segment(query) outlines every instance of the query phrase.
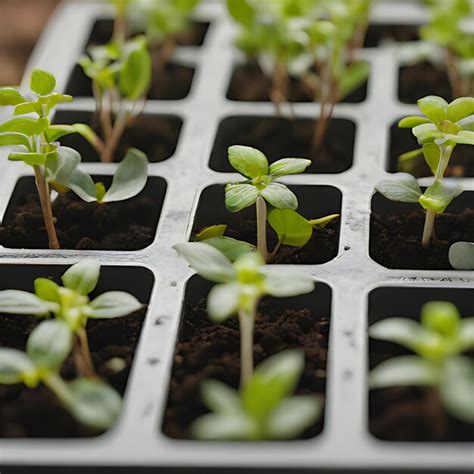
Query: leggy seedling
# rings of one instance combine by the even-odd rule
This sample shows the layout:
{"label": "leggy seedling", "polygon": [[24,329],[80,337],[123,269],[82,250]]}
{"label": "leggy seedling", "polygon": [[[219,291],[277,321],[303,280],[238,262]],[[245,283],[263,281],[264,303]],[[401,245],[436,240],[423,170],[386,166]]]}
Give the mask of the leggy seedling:
{"label": "leggy seedling", "polygon": [[225,193],[225,201],[227,209],[231,212],[237,212],[256,203],[257,231],[257,248],[266,262],[269,257],[266,232],[267,206],[266,202],[279,209],[296,209],[298,205],[297,197],[284,185],[276,181],[280,177],[288,175],[302,173],[311,163],[310,159],[288,158],[281,159],[269,165],[266,156],[260,151],[250,147],[236,145],[229,148],[229,159],[231,166],[248,179],[240,183],[226,185]]}
{"label": "leggy seedling", "polygon": [[263,259],[259,253],[255,252],[242,255],[233,263],[214,247],[199,242],[177,244],[173,248],[187,260],[194,270],[203,277],[218,284],[211,289],[207,302],[207,308],[209,316],[214,322],[221,322],[238,313],[241,335],[241,387],[245,386],[252,376],[253,370],[253,335],[255,319],[259,302],[264,296],[285,297],[294,296],[311,292],[314,288],[314,281],[308,275],[299,272],[283,271],[265,266]]}
{"label": "leggy seedling", "polygon": [[380,321],[370,328],[369,333],[372,338],[398,343],[413,351],[417,355],[407,355],[389,359],[375,367],[370,373],[369,384],[372,389],[389,387],[418,385],[432,387],[436,390],[447,411],[457,418],[472,423],[474,422],[474,405],[472,401],[474,390],[474,363],[466,356],[459,355],[463,352],[474,349],[474,318],[461,318],[458,310],[453,303],[441,301],[432,301],[423,306],[421,312],[421,324],[413,320],[405,318],[392,318]]}
{"label": "leggy seedling", "polygon": [[107,319],[125,316],[141,308],[142,304],[132,295],[121,291],[110,291],[102,294],[91,301],[88,296],[95,288],[98,282],[100,271],[100,263],[93,260],[85,260],[70,267],[61,277],[64,286],[60,286],[53,281],[45,278],[37,278],[34,282],[35,294],[19,290],[6,290],[0,291],[0,312],[12,314],[33,315],[42,318],[49,318],[52,314],[57,321],[64,322],[71,333],[75,335],[75,358],[78,372],[85,375],[94,375],[94,369],[90,354],[86,328],[88,319]]}
{"label": "leggy seedling", "polygon": [[278,439],[290,439],[296,437],[318,419],[321,413],[321,404],[319,399],[310,395],[292,396],[304,367],[304,353],[297,350],[288,350],[270,357],[258,366],[246,385],[237,391],[219,381],[211,380],[203,383],[201,392],[203,401],[214,412],[200,417],[192,426],[193,435],[198,439],[215,440],[247,440],[252,441]]}
{"label": "leggy seedling", "polygon": [[422,193],[415,178],[407,173],[396,173],[392,178],[382,181],[376,185],[375,189],[389,199],[404,202],[418,202],[426,211],[426,216],[422,239],[422,246],[428,246],[435,236],[434,229],[436,215],[443,212],[452,200],[463,191],[460,187],[444,179],[444,174],[456,145],[461,144],[474,145],[474,98],[463,98],[457,99],[449,104],[442,98],[435,96],[428,96],[418,101],[418,105],[424,117],[413,116],[402,119],[398,125],[403,128],[411,128],[422,148],[411,153],[411,157],[422,154],[434,175],[434,182]]}
{"label": "leggy seedling", "polygon": [[65,321],[59,320],[41,322],[31,333],[27,341],[25,352],[10,348],[0,348],[0,384],[12,385],[22,383],[30,388],[35,388],[41,384],[45,385],[57,398],[63,406],[76,420],[85,425],[96,430],[103,430],[109,428],[115,421],[120,411],[121,403],[121,397],[114,389],[98,378],[79,378],[71,382],[67,382],[62,379],[60,372],[62,365],[71,352],[73,344],[71,331]]}

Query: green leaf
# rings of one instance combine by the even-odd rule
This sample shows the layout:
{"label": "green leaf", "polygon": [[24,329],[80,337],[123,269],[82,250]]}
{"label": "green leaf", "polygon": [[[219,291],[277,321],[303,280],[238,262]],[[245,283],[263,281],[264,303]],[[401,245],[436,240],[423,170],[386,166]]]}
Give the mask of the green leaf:
{"label": "green leaf", "polygon": [[460,131],[455,135],[448,135],[450,134],[445,135],[445,138],[458,144],[474,145],[474,132],[472,131]]}
{"label": "green leaf", "polygon": [[440,123],[446,119],[447,113],[448,104],[443,98],[436,96],[427,96],[423,98],[418,100],[417,103],[420,110],[432,121],[436,123]]}
{"label": "green leaf", "polygon": [[436,367],[420,357],[415,355],[408,355],[389,359],[376,366],[369,374],[369,385],[371,389],[402,386],[437,385],[438,373]]}
{"label": "green leaf", "polygon": [[249,0],[227,0],[227,7],[230,14],[235,21],[243,25],[247,26],[251,25],[254,20],[256,13],[254,8]]}
{"label": "green leaf", "polygon": [[34,92],[40,95],[46,95],[52,92],[56,85],[56,81],[53,75],[47,71],[39,69],[33,69],[30,79],[30,89]]}
{"label": "green leaf", "polygon": [[458,342],[460,346],[460,351],[470,350],[474,349],[474,317],[464,318],[460,321],[458,337]]}
{"label": "green leaf", "polygon": [[225,202],[227,209],[231,212],[237,212],[254,204],[259,196],[260,192],[256,187],[250,184],[242,183],[237,184],[230,184],[226,185],[225,192]]}
{"label": "green leaf", "polygon": [[299,435],[313,424],[321,415],[322,409],[320,401],[316,397],[310,396],[295,396],[284,400],[274,408],[265,424],[265,431],[269,438],[274,439],[293,439]]}
{"label": "green leaf", "polygon": [[447,337],[455,337],[457,334],[459,329],[460,315],[458,309],[453,303],[446,301],[431,301],[424,304],[421,310],[421,322],[422,326]]}
{"label": "green leaf", "polygon": [[308,293],[314,290],[315,286],[313,278],[309,275],[302,272],[294,271],[283,271],[277,268],[266,267],[264,270],[266,277],[265,285],[267,294],[276,297],[290,297]]}
{"label": "green leaf", "polygon": [[76,419],[85,425],[100,430],[104,430],[109,428],[114,424],[120,413],[122,401],[120,395],[111,387],[104,382],[98,379],[89,379],[83,378],[74,381],[68,384],[69,389],[72,397],[72,405],[68,408]]}
{"label": "green leaf", "polygon": [[298,201],[296,197],[292,191],[286,186],[280,183],[272,182],[261,191],[262,197],[269,203],[276,208],[283,209],[291,209],[295,210],[298,206]]}
{"label": "green leaf", "polygon": [[430,120],[424,117],[414,116],[409,116],[404,118],[399,121],[398,126],[400,128],[413,128],[419,125],[426,124],[430,123]]}
{"label": "green leaf", "polygon": [[195,421],[191,428],[192,434],[194,438],[205,440],[250,440],[255,439],[257,429],[254,420],[242,413],[229,413],[223,414],[219,413],[217,414],[209,414],[202,416]]}
{"label": "green leaf", "polygon": [[27,101],[27,99],[21,94],[17,88],[11,87],[0,87],[0,106],[13,106]]}
{"label": "green leaf", "polygon": [[52,302],[59,303],[60,300],[58,292],[59,286],[53,281],[49,279],[45,278],[36,278],[34,282],[35,293],[37,297],[43,300]]}
{"label": "green leaf", "polygon": [[396,173],[390,178],[379,182],[375,187],[376,190],[388,199],[395,201],[408,202],[418,202],[421,195],[421,190],[416,179],[411,175],[407,173]]}
{"label": "green leaf", "polygon": [[268,222],[277,234],[279,240],[282,244],[299,247],[305,246],[313,234],[313,227],[305,218],[295,211],[288,209],[273,209],[268,215]]}
{"label": "green leaf", "polygon": [[370,72],[370,64],[366,61],[356,61],[349,65],[344,69],[343,68],[342,74],[339,80],[339,97],[342,99],[362,85],[368,79]]}
{"label": "green leaf", "polygon": [[449,253],[449,260],[450,264],[454,269],[459,270],[474,270],[474,242],[457,242],[450,246]]}
{"label": "green leaf", "polygon": [[222,236],[220,237],[214,237],[203,241],[205,244],[210,245],[218,250],[222,253],[232,262],[236,261],[239,257],[245,254],[253,252],[257,249],[255,246],[246,242],[242,241],[230,237]]}
{"label": "green leaf", "polygon": [[126,316],[140,309],[143,305],[132,295],[128,293],[120,291],[110,291],[105,293],[104,293],[94,299],[89,305],[92,311],[89,316],[89,317],[97,319],[108,319]]}
{"label": "green leaf", "polygon": [[437,173],[438,166],[441,156],[441,148],[434,143],[428,143],[423,145],[422,149],[425,160],[434,175]]}
{"label": "green leaf", "polygon": [[228,148],[228,158],[232,167],[244,176],[251,179],[268,174],[268,162],[266,156],[260,151],[254,148],[245,146],[235,145]]}
{"label": "green leaf", "polygon": [[269,169],[270,175],[274,178],[289,175],[302,173],[307,167],[311,165],[311,160],[306,159],[292,158],[285,158],[277,161],[271,164]]}
{"label": "green leaf", "polygon": [[67,323],[61,320],[49,320],[41,323],[32,331],[28,339],[26,347],[26,352],[29,357],[38,367],[51,369],[54,370],[58,369],[70,353],[72,349],[73,340],[71,331]]}
{"label": "green leaf", "polygon": [[23,314],[41,316],[48,316],[52,307],[32,293],[29,293],[25,291],[17,290],[6,290],[0,291],[0,312],[10,314]]}
{"label": "green leaf", "polygon": [[77,131],[74,125],[52,125],[44,131],[46,139],[49,143],[57,141],[62,137],[77,132]]}
{"label": "green leaf", "polygon": [[201,396],[202,400],[213,412],[220,413],[237,413],[241,412],[241,404],[239,395],[237,391],[223,383],[216,380],[205,380],[201,387]]}
{"label": "green leaf", "polygon": [[151,79],[151,60],[145,37],[140,36],[131,41],[131,50],[123,62],[120,72],[120,89],[122,94],[130,100],[136,100],[145,95],[149,87]]}
{"label": "green leaf", "polygon": [[205,241],[212,238],[219,237],[223,236],[227,228],[227,225],[223,224],[219,225],[215,225],[207,227],[206,227],[196,234],[196,241]]}
{"label": "green leaf", "polygon": [[14,132],[6,132],[4,133],[0,133],[0,146],[4,146],[21,145],[25,147],[28,151],[30,148],[30,142],[27,136],[23,134]]}
{"label": "green leaf", "polygon": [[425,331],[419,323],[413,320],[406,318],[389,318],[380,321],[372,325],[369,329],[369,334],[371,338],[397,343],[414,351],[422,341]]}
{"label": "green leaf", "polygon": [[95,185],[90,175],[86,173],[78,168],[75,168],[69,177],[69,178],[65,184],[65,186],[72,191],[82,199],[86,202],[95,202],[97,199],[97,190]]}
{"label": "green leaf", "polygon": [[418,143],[422,145],[422,144],[432,142],[439,138],[441,138],[445,135],[439,131],[436,125],[430,123],[428,124],[424,124],[416,126],[412,130],[413,135],[418,138]]}
{"label": "green leaf", "polygon": [[30,359],[22,352],[18,350],[9,348],[0,348],[0,384],[15,384],[23,382],[24,378],[28,379],[30,374],[34,373],[36,368]]}
{"label": "green leaf", "polygon": [[238,311],[240,299],[240,286],[234,282],[216,284],[210,291],[207,300],[207,309],[209,316],[209,318],[215,322],[223,322]]}
{"label": "green leaf", "polygon": [[56,156],[53,158],[47,158],[46,163],[46,175],[47,181],[64,187],[69,189],[69,182],[73,172],[74,172],[81,161],[81,158],[78,152],[71,148],[59,146],[56,151]]}
{"label": "green leaf", "polygon": [[40,135],[49,125],[49,120],[46,118],[41,118],[37,119],[29,117],[20,117],[9,120],[0,125],[0,133],[7,132],[14,132],[23,134],[29,136]]}
{"label": "green leaf", "polygon": [[96,260],[84,260],[71,266],[61,277],[64,286],[77,292],[82,295],[87,295],[93,291],[97,285],[100,273],[100,263]]}
{"label": "green leaf", "polygon": [[446,361],[441,374],[441,380],[439,388],[441,397],[448,411],[455,417],[468,423],[474,423],[474,405],[473,401],[474,387],[474,362],[468,357],[456,357]]}
{"label": "green leaf", "polygon": [[25,152],[13,152],[8,155],[8,160],[13,161],[21,161],[28,165],[32,166],[39,165],[43,166],[46,162],[46,154],[41,153]]}
{"label": "green leaf", "polygon": [[126,156],[119,165],[113,178],[111,186],[103,198],[101,202],[112,202],[121,201],[132,198],[141,192],[146,184],[148,172],[148,160],[145,154],[135,148],[131,148],[127,152]]}
{"label": "green leaf", "polygon": [[325,216],[321,218],[316,219],[312,219],[308,221],[311,225],[313,228],[322,229],[326,227],[329,224],[340,217],[340,215],[338,214],[330,214],[332,215]]}
{"label": "green leaf", "polygon": [[425,190],[424,194],[419,197],[418,201],[424,209],[429,209],[434,211],[437,213],[443,213],[454,197],[456,197],[462,193],[462,188],[456,183],[446,180],[442,181],[436,181]]}
{"label": "green leaf", "polygon": [[204,243],[196,242],[191,243],[183,243],[174,245],[173,249],[186,259],[190,265],[198,274],[211,281],[218,283],[232,281],[236,275],[235,270],[230,261],[219,251],[213,247]]}
{"label": "green leaf", "polygon": [[453,122],[457,122],[473,114],[474,114],[474,97],[463,97],[453,100],[449,105],[447,109],[447,119]]}
{"label": "green leaf", "polygon": [[17,105],[15,107],[13,114],[16,115],[23,115],[33,113],[35,113],[39,115],[42,113],[41,105],[36,102],[25,102]]}

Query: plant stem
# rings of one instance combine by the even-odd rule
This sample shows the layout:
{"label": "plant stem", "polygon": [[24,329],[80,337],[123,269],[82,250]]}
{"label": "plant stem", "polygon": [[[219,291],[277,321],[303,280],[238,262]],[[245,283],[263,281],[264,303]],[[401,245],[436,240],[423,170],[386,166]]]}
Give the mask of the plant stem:
{"label": "plant stem", "polygon": [[445,62],[449,80],[451,86],[453,97],[456,98],[462,97],[464,95],[463,84],[460,75],[458,66],[457,66],[455,57],[453,53],[450,49],[446,48],[445,51]]}
{"label": "plant stem", "polygon": [[117,13],[114,22],[113,37],[113,41],[117,42],[118,44],[122,44],[125,42],[126,36],[126,24],[125,13],[120,12],[122,13]]}
{"label": "plant stem", "polygon": [[257,248],[266,263],[268,260],[268,255],[267,238],[266,231],[267,209],[265,199],[261,196],[259,196],[256,202],[257,229]]}
{"label": "plant stem", "polygon": [[110,137],[106,140],[105,145],[104,151],[101,157],[101,161],[106,162],[113,162],[114,153],[117,147],[125,129],[127,122],[128,114],[123,108],[119,113],[114,123],[112,133]]}
{"label": "plant stem", "polygon": [[287,102],[288,82],[288,74],[285,63],[277,60],[274,68],[272,78],[272,88],[270,92],[270,96],[272,101],[275,106],[277,116],[282,116],[282,103]]}
{"label": "plant stem", "polygon": [[255,307],[251,311],[239,310],[240,339],[241,341],[240,357],[241,363],[241,371],[240,384],[241,388],[251,379],[253,372],[253,337],[255,317],[256,312]]}
{"label": "plant stem", "polygon": [[34,170],[36,185],[38,191],[44,222],[48,237],[50,249],[59,249],[60,247],[54,223],[54,219],[52,209],[49,187],[45,177],[39,165],[33,165]]}
{"label": "plant stem", "polygon": [[47,375],[43,376],[42,380],[45,385],[50,389],[66,408],[72,407],[74,401],[73,400],[67,385],[63,380],[58,374],[50,371]]}
{"label": "plant stem", "polygon": [[85,363],[85,372],[86,370],[85,376],[95,376],[96,374],[94,368],[93,362],[91,357],[87,334],[85,328],[79,328],[76,332],[80,345],[82,356]]}

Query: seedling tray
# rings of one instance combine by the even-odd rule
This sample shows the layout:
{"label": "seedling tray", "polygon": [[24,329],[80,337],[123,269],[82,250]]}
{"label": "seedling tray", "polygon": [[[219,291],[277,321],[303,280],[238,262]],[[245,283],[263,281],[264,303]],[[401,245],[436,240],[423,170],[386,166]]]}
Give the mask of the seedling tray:
{"label": "seedling tray", "polygon": [[[225,157],[211,153],[224,138],[216,136],[221,123],[233,117],[271,117],[274,112],[272,103],[231,101],[226,98],[233,67],[243,60],[232,44],[234,28],[226,16],[222,1],[202,4],[195,18],[210,23],[203,46],[179,47],[174,57],[176,63],[196,68],[189,94],[183,100],[149,100],[144,114],[175,117],[183,122],[173,156],[149,164],[150,181],[157,177],[166,180],[167,186],[155,238],[148,247],[135,251],[28,250],[0,247],[0,272],[5,285],[20,265],[68,265],[85,258],[98,258],[104,265],[118,267],[143,267],[154,274],[153,290],[125,396],[122,414],[115,427],[99,438],[62,440],[0,439],[0,464],[6,466],[25,466],[25,473],[45,465],[47,472],[67,472],[66,467],[94,466],[98,468],[107,466],[161,468],[160,472],[176,472],[180,468],[202,472],[260,469],[264,472],[324,472],[335,470],[359,472],[473,472],[472,444],[466,443],[417,443],[380,441],[371,435],[368,428],[368,344],[367,329],[374,293],[387,286],[397,291],[411,289],[404,293],[406,314],[418,315],[419,300],[409,296],[420,287],[430,300],[436,297],[438,287],[449,295],[462,293],[462,300],[469,313],[474,313],[474,272],[455,271],[390,270],[374,262],[369,256],[370,218],[373,187],[379,180],[388,176],[390,127],[402,116],[416,113],[416,105],[400,103],[397,95],[399,61],[394,44],[385,44],[359,51],[371,66],[366,99],[358,103],[341,103],[335,107],[334,120],[348,120],[355,124],[355,138],[352,164],[340,173],[310,173],[284,178],[286,185],[312,188],[331,187],[335,192],[341,215],[337,257],[318,265],[297,265],[300,269],[331,288],[331,315],[324,429],[319,436],[302,441],[257,443],[203,442],[175,440],[166,437],[161,430],[171,369],[187,282],[193,273],[170,246],[188,239],[197,215],[205,218],[207,210],[199,209],[204,190],[239,178],[235,173],[219,172]],[[64,90],[95,22],[111,16],[111,11],[97,2],[65,2],[58,8],[32,56],[28,69],[41,66],[57,76],[59,90]],[[375,5],[372,24],[415,25],[424,22],[424,12],[415,2],[385,1]],[[7,162],[4,155],[0,161],[0,218],[6,213],[18,180],[26,175],[26,168]],[[63,114],[89,114],[95,109],[92,97],[81,97],[60,109]],[[320,110],[317,104],[300,102],[293,105],[298,119],[314,119]],[[85,162],[82,169],[93,175],[112,175],[117,165]],[[464,202],[472,207],[474,199],[474,178],[463,178]],[[314,191],[315,205],[323,207],[325,198]],[[387,300],[386,316],[392,312]],[[211,199],[206,205],[220,204]]]}

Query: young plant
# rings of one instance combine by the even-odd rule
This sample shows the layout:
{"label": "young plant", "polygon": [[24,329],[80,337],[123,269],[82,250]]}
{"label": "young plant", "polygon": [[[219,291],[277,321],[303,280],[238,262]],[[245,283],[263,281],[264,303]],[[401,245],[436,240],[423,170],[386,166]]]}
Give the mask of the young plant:
{"label": "young plant", "polygon": [[298,350],[287,350],[270,357],[259,365],[246,385],[238,391],[216,380],[209,380],[202,384],[202,399],[213,413],[204,415],[194,422],[192,429],[195,438],[207,440],[246,440],[250,441],[288,439],[294,438],[310,426],[320,417],[322,409],[320,400],[312,395],[292,396],[296,388],[304,368],[304,353]]}
{"label": "young plant", "polygon": [[61,277],[64,286],[60,286],[50,279],[38,278],[34,281],[34,294],[20,290],[6,290],[0,291],[0,312],[11,314],[28,315],[33,315],[39,318],[49,318],[53,316],[55,320],[63,323],[70,333],[75,335],[74,352],[78,373],[85,375],[94,375],[94,369],[90,354],[86,328],[88,319],[106,319],[123,317],[141,308],[142,304],[132,295],[121,291],[110,291],[102,294],[91,301],[88,296],[95,288],[98,282],[100,271],[100,262],[93,260],[84,260],[70,267]]}
{"label": "young plant", "polygon": [[256,203],[257,231],[257,248],[265,261],[269,260],[266,231],[267,209],[267,203],[278,209],[291,209],[295,210],[298,206],[297,198],[286,186],[276,181],[279,177],[301,173],[311,164],[311,160],[295,158],[283,158],[269,165],[266,156],[260,151],[250,147],[235,145],[228,149],[229,161],[233,168],[243,175],[247,180],[239,183],[227,185],[225,191],[225,201],[227,209],[231,212],[237,212]]}
{"label": "young plant", "polygon": [[146,38],[142,35],[123,42],[113,41],[103,46],[96,46],[89,48],[88,55],[83,56],[79,61],[85,73],[92,81],[92,88],[96,103],[96,109],[102,134],[102,139],[89,127],[84,125],[81,130],[83,135],[95,149],[104,163],[113,161],[115,151],[128,124],[141,113],[145,105],[147,92],[151,81],[151,61]]}
{"label": "young plant", "polygon": [[62,365],[71,352],[73,344],[71,331],[65,321],[59,320],[41,322],[31,333],[28,338],[25,352],[10,348],[0,348],[0,384],[10,385],[22,383],[32,389],[44,384],[57,398],[65,409],[79,422],[95,430],[104,430],[113,425],[119,414],[121,406],[121,397],[114,389],[104,382],[97,378],[78,378],[71,382],[64,381],[60,374]]}
{"label": "young plant", "polygon": [[177,244],[173,248],[188,261],[191,266],[198,274],[211,281],[217,283],[210,291],[207,301],[207,310],[210,318],[216,322],[222,322],[234,315],[238,315],[241,334],[241,386],[245,387],[252,377],[253,369],[253,334],[258,305],[261,299],[267,295],[275,297],[285,297],[294,296],[311,292],[314,288],[314,281],[310,276],[299,272],[283,271],[273,268],[266,267],[262,256],[257,252],[242,255],[232,264],[230,260],[214,247],[199,242]]}
{"label": "young plant", "polygon": [[412,116],[402,119],[398,126],[402,128],[411,128],[414,135],[422,147],[410,153],[411,158],[423,154],[424,158],[434,175],[434,182],[422,193],[415,178],[407,173],[398,173],[389,179],[381,181],[375,186],[376,190],[389,199],[404,202],[418,202],[426,211],[426,216],[422,239],[422,246],[428,246],[435,237],[434,228],[436,215],[442,213],[453,199],[462,192],[461,187],[443,179],[454,149],[457,144],[474,145],[474,98],[459,98],[449,104],[442,98],[435,96],[428,96],[418,101],[418,106],[425,117]]}
{"label": "young plant", "polygon": [[380,321],[370,328],[369,333],[372,338],[398,343],[413,351],[417,355],[408,355],[389,359],[375,367],[370,373],[369,384],[372,389],[389,387],[418,385],[434,387],[447,411],[457,418],[470,423],[474,423],[474,405],[471,400],[474,390],[474,362],[468,357],[459,354],[474,349],[474,318],[461,318],[458,310],[453,303],[442,301],[433,301],[425,304],[421,311],[421,324],[411,319],[403,318],[392,318]]}

